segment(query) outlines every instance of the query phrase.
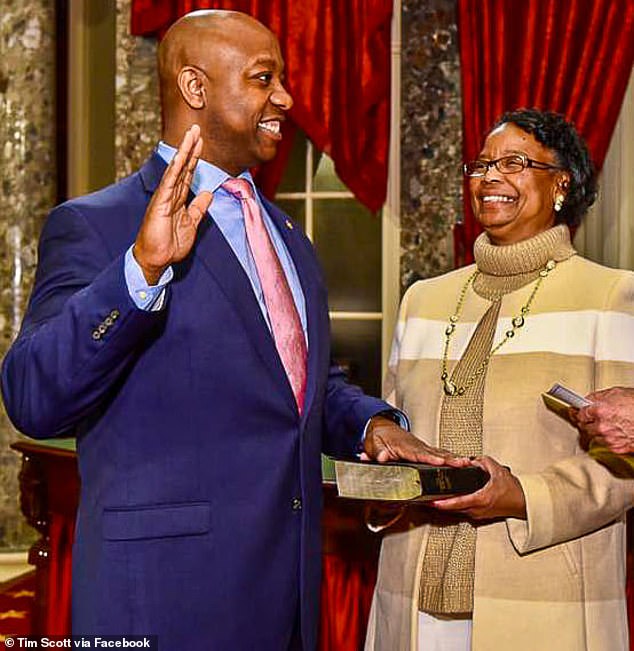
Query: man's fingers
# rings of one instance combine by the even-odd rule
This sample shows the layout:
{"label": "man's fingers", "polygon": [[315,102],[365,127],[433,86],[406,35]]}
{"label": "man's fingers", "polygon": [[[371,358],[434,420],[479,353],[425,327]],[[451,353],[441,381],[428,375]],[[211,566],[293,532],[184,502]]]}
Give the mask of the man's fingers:
{"label": "man's fingers", "polygon": [[203,138],[199,137],[194,140],[193,146],[190,150],[187,158],[182,169],[178,183],[178,190],[176,200],[176,207],[179,208],[185,204],[189,194],[194,173],[202,152],[203,142]]}
{"label": "man's fingers", "polygon": [[213,197],[212,193],[207,191],[203,191],[194,198],[188,207],[187,211],[192,221],[194,228],[197,228],[200,222],[210,207]]}
{"label": "man's fingers", "polygon": [[159,187],[160,188],[173,190],[177,183],[188,160],[194,144],[194,137],[192,131],[196,125],[187,130],[175,154],[172,158],[161,180]]}
{"label": "man's fingers", "polygon": [[167,168],[155,193],[155,197],[158,203],[169,203],[175,209],[183,205],[187,195],[185,191],[184,196],[181,202],[181,195],[183,195],[183,187],[189,164],[195,151],[202,148],[202,140],[200,137],[200,128],[196,125],[192,125],[185,133],[176,153]]}

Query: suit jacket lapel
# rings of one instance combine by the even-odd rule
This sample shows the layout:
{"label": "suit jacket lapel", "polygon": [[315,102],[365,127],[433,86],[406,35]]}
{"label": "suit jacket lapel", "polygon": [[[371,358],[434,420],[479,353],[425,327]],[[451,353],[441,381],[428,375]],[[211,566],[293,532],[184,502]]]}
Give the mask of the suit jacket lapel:
{"label": "suit jacket lapel", "polygon": [[194,255],[219,286],[228,300],[243,322],[250,342],[270,371],[276,384],[282,383],[290,403],[295,407],[295,402],[291,387],[280,359],[272,336],[258,303],[247,275],[213,219],[204,219],[200,227]]}
{"label": "suit jacket lapel", "polygon": [[165,162],[155,151],[143,165],[138,172],[140,176],[145,190],[152,195],[155,191],[167,166]]}

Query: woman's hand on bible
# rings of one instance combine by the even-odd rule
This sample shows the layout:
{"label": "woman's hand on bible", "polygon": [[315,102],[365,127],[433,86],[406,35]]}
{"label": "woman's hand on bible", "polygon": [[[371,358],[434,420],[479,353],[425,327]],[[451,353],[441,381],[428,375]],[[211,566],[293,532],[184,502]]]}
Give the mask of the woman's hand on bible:
{"label": "woman's hand on bible", "polygon": [[483,488],[473,493],[456,497],[431,501],[425,504],[436,508],[441,511],[463,513],[475,520],[485,520],[510,517],[521,519],[526,519],[526,504],[524,494],[519,480],[508,469],[487,455],[473,459],[472,464],[481,467],[489,473],[490,479]]}

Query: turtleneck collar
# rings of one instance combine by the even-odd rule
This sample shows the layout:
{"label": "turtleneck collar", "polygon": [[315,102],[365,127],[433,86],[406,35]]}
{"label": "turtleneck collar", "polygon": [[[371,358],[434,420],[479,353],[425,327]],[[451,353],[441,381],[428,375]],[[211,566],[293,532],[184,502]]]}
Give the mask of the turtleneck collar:
{"label": "turtleneck collar", "polygon": [[474,257],[479,274],[474,278],[473,287],[477,294],[490,300],[496,300],[505,294],[516,290],[534,280],[550,259],[560,263],[577,253],[571,243],[568,227],[564,224],[560,224],[531,238],[512,244],[503,246],[491,244],[487,233],[482,233],[474,242]]}

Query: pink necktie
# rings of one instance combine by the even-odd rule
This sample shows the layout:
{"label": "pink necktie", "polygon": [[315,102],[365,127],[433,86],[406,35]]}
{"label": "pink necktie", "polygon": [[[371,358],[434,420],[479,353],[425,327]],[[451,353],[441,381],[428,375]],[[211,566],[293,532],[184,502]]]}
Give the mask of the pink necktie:
{"label": "pink necktie", "polygon": [[230,179],[223,183],[223,188],[241,200],[248,242],[254,259],[260,281],[276,347],[290,382],[300,413],[302,412],[305,397],[307,348],[301,323],[286,276],[266,228],[258,205],[253,196],[251,185],[245,179]]}

